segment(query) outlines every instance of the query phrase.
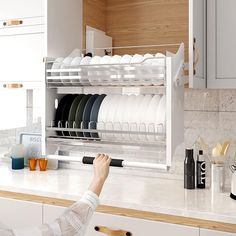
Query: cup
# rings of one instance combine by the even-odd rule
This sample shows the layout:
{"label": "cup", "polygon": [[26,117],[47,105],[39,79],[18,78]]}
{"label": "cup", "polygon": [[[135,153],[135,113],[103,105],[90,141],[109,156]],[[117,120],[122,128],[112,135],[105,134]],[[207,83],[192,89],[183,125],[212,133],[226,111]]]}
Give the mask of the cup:
{"label": "cup", "polygon": [[48,159],[44,158],[40,158],[39,161],[39,165],[40,171],[46,171],[47,167]]}
{"label": "cup", "polygon": [[217,192],[218,193],[223,191],[224,183],[224,166],[223,164],[213,163],[211,166],[211,188],[213,192]]}
{"label": "cup", "polygon": [[12,168],[13,170],[17,170],[24,169],[24,157],[11,157],[12,161]]}
{"label": "cup", "polygon": [[30,171],[35,171],[36,170],[37,162],[38,159],[36,158],[30,158],[29,160],[28,158],[28,163]]}

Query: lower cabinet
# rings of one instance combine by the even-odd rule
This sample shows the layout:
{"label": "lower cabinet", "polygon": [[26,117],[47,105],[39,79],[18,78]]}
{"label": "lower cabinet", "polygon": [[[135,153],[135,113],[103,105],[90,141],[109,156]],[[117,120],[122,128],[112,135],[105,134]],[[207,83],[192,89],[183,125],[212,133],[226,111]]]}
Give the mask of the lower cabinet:
{"label": "lower cabinet", "polygon": [[42,204],[40,203],[35,203],[27,201],[16,200],[12,199],[0,198],[0,222],[10,228],[21,228],[28,227],[37,226],[42,224]]}
{"label": "lower cabinet", "polygon": [[[185,226],[173,224],[159,222],[139,219],[129,217],[119,216],[108,214],[100,213],[96,212],[93,216],[86,232],[85,236],[95,236],[104,235],[106,234],[101,234],[102,232],[107,233],[106,235],[130,235],[125,233],[130,232],[132,236],[142,236],[146,235],[151,236],[163,235],[168,236],[199,236],[199,228]],[[46,203],[43,207],[43,223],[50,223],[54,221],[58,217],[62,214],[65,208],[61,207],[46,205]],[[121,234],[115,234],[115,230],[122,230]],[[94,230],[97,229],[98,231]]]}
{"label": "lower cabinet", "polygon": [[43,223],[49,224],[53,222],[56,218],[60,217],[66,209],[66,207],[57,206],[45,204],[43,204]]}
{"label": "lower cabinet", "polygon": [[[111,233],[107,235],[120,235],[145,236],[143,235],[154,236],[160,235],[169,236],[199,236],[199,228],[197,228],[173,224],[166,223],[140,219],[128,217],[113,215],[101,213],[95,213],[88,227],[87,231],[85,235],[88,236],[97,236],[102,235],[94,229],[96,229],[101,231]],[[115,230],[122,230],[124,234],[115,234]]]}
{"label": "lower cabinet", "polygon": [[218,231],[205,229],[200,229],[200,236],[236,236],[236,233],[230,233]]}

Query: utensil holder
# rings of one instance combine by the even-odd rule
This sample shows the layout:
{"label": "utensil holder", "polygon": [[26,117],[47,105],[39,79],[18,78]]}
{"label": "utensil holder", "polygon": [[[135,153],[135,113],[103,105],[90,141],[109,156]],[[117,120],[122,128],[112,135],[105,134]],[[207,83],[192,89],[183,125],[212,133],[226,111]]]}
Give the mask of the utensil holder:
{"label": "utensil holder", "polygon": [[211,169],[211,187],[212,191],[218,193],[223,191],[224,183],[224,176],[225,172],[224,169],[224,165],[222,164],[213,164],[212,162]]}
{"label": "utensil holder", "polygon": [[12,168],[13,170],[17,170],[24,169],[24,157],[11,157],[12,161]]}

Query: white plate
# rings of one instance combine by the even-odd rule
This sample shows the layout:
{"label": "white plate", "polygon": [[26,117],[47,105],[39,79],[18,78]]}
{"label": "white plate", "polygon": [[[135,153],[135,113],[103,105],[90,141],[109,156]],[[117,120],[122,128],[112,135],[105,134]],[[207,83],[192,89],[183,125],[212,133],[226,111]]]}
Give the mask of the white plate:
{"label": "white plate", "polygon": [[[158,107],[156,111],[155,121],[156,127],[157,132],[164,133],[165,133],[166,123],[166,95],[163,95],[159,103]],[[162,125],[162,126],[160,125],[161,123]]]}
{"label": "white plate", "polygon": [[[89,75],[89,81],[91,85],[100,85],[101,83],[99,75],[99,72],[97,71],[90,71],[88,75]],[[90,65],[96,65],[100,64],[101,58],[100,56],[96,56],[92,57],[92,58],[90,62]]]}
{"label": "white plate", "polygon": [[[122,115],[123,113],[122,122],[122,130],[125,131],[129,131],[129,117],[131,116],[130,113],[131,112],[130,109],[132,106],[134,100],[136,96],[132,94],[132,95],[127,96],[127,98],[125,102],[125,106],[124,104]],[[129,140],[129,134],[124,134],[122,135],[123,139],[128,140]]]}
{"label": "white plate", "polygon": [[[108,117],[109,108],[108,108],[110,100],[113,98],[113,95],[107,95],[103,100],[102,102],[99,110],[98,117],[97,129],[100,129],[105,130],[106,128],[106,123],[107,115]],[[106,138],[106,134],[104,133],[99,133],[99,137],[104,138],[102,139]]]}
{"label": "white plate", "polygon": [[[155,133],[155,132],[156,114],[160,100],[161,100],[161,96],[159,95],[154,95],[149,104],[146,116],[146,123],[147,131],[151,133]],[[155,140],[155,136],[153,135],[147,135],[147,139],[150,141],[154,141]]]}
{"label": "white plate", "polygon": [[[115,115],[116,113],[118,100],[120,99],[121,95],[111,95],[112,97],[109,101],[107,107],[107,111],[105,119],[106,126],[106,130],[114,130],[114,125]],[[105,139],[113,140],[114,138],[114,133],[107,133],[105,137],[107,138]]]}
{"label": "white plate", "polygon": [[[139,131],[144,132],[146,132],[147,131],[145,119],[146,119],[146,114],[148,109],[147,109],[151,100],[152,100],[153,96],[154,95],[145,95],[140,103],[139,110],[138,109],[139,119]],[[146,135],[139,135],[139,139],[145,141],[147,140]]]}
{"label": "white plate", "polygon": [[[117,101],[117,108],[115,112],[115,115],[113,120],[114,130],[120,131],[122,130],[122,126],[123,112],[124,112],[123,110],[127,101],[128,97],[128,95],[122,95]],[[114,134],[115,139],[120,140],[122,140],[122,134]]]}
{"label": "white plate", "polygon": [[[135,132],[137,132],[139,129],[139,118],[140,114],[137,112],[139,112],[139,108],[140,104],[144,97],[144,95],[139,95],[137,96],[136,96],[132,105],[131,110],[131,115],[129,123],[130,129],[130,131]],[[137,134],[131,134],[130,136],[131,140],[136,141],[139,139],[139,135]]]}

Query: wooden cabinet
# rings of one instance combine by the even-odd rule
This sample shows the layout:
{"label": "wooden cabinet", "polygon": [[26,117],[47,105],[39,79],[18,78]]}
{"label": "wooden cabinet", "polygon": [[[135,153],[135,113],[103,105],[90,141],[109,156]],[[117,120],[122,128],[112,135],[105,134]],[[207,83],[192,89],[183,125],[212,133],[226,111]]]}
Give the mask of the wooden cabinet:
{"label": "wooden cabinet", "polygon": [[37,203],[22,201],[12,199],[0,198],[0,222],[11,228],[17,228],[30,227],[40,225],[42,224],[42,205],[41,203]]}
{"label": "wooden cabinet", "polygon": [[229,233],[221,231],[210,230],[206,229],[200,229],[200,236],[235,236],[236,234],[236,233]]}
{"label": "wooden cabinet", "polygon": [[236,30],[235,26],[236,22],[236,16],[235,12],[236,6],[236,1],[234,0],[220,1],[222,0],[207,0],[207,65],[207,83],[209,88],[236,88],[236,68],[235,64],[236,46]]}

